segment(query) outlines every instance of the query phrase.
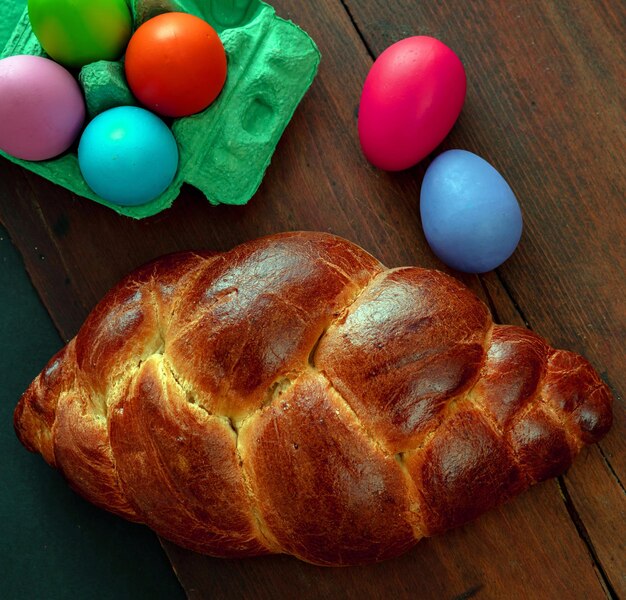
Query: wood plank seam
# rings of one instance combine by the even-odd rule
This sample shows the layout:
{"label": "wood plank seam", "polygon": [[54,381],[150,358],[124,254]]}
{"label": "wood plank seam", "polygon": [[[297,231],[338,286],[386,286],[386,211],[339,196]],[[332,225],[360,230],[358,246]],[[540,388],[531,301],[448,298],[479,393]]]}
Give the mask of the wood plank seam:
{"label": "wood plank seam", "polygon": [[350,9],[345,0],[340,0],[340,2],[348,16],[351,23],[372,60],[376,59],[375,53],[374,53],[360,29]]}
{"label": "wood plank seam", "polygon": [[468,600],[476,596],[484,587],[483,585],[474,586],[461,594],[456,596],[451,600]]}
{"label": "wood plank seam", "polygon": [[534,330],[530,323],[523,310],[517,301],[514,297],[512,292],[510,288],[504,279],[501,275],[498,269],[496,269],[495,272],[496,277],[501,286],[504,290],[515,310],[516,311],[526,327],[531,330]]}
{"label": "wood plank seam", "polygon": [[[602,457],[602,458],[606,465],[608,470],[613,476],[624,494],[626,495],[626,489],[624,485],[611,464],[611,463],[607,456],[602,447],[598,443],[598,448]],[[609,385],[612,391],[616,398],[618,397],[615,389],[614,389]]]}
{"label": "wood plank seam", "polygon": [[567,510],[585,547],[586,547],[591,559],[597,576],[608,598],[617,600],[618,596],[610,581],[604,568],[601,563],[582,519],[579,514],[569,493],[563,476],[557,477],[557,484]]}

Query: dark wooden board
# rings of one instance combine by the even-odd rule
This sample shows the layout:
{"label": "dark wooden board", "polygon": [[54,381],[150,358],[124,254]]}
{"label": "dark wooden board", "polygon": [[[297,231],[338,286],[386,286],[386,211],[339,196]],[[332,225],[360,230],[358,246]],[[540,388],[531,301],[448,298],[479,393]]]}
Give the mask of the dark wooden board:
{"label": "dark wooden board", "polygon": [[[505,174],[523,204],[526,228],[520,250],[498,273],[480,278],[464,275],[463,280],[489,302],[503,321],[526,322],[553,342],[586,353],[617,391],[623,390],[624,351],[617,342],[624,339],[624,193],[623,150],[617,142],[622,94],[617,83],[595,97],[606,101],[604,119],[586,119],[597,82],[623,75],[623,49],[618,42],[623,26],[601,27],[601,34],[618,57],[605,50],[597,55],[608,62],[586,66],[584,49],[566,35],[585,17],[585,6],[574,17],[549,7],[503,6],[494,1],[472,4],[473,10],[461,2],[433,3],[353,1],[345,7],[339,0],[276,0],[277,11],[302,25],[315,38],[324,56],[319,75],[286,132],[259,193],[246,208],[210,207],[197,191],[186,187],[171,210],[137,223],[71,194],[6,162],[0,162],[0,216],[23,255],[31,277],[64,338],[73,336],[87,313],[107,289],[132,268],[160,254],[184,248],[225,249],[247,239],[288,229],[329,230],[359,243],[390,266],[409,264],[442,267],[427,248],[418,220],[419,186],[426,163],[402,174],[386,174],[370,167],[360,153],[356,131],[356,114],[361,86],[372,60],[388,43],[415,33],[435,34],[457,50],[467,66],[470,83],[467,106],[445,147],[463,147],[483,155]],[[601,447],[586,451],[565,479],[540,485],[509,504],[456,531],[422,543],[402,558],[372,567],[356,569],[318,569],[283,556],[228,562],[207,558],[164,543],[176,571],[190,597],[394,597],[405,598],[534,597],[597,598],[624,590],[624,518],[624,494],[618,480],[624,469],[624,413],[618,399],[616,426]],[[580,93],[568,93],[537,66],[540,56],[571,67],[570,80],[582,87]],[[607,0],[594,10],[596,26],[614,10]],[[566,40],[557,47],[550,36]]]}

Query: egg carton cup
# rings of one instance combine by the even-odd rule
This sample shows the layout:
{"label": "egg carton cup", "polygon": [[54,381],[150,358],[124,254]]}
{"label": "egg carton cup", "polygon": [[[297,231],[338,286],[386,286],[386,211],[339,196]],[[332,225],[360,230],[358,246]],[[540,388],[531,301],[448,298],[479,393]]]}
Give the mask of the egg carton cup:
{"label": "egg carton cup", "polygon": [[[298,26],[277,16],[272,6],[258,0],[203,0],[197,2],[181,0],[131,0],[135,28],[148,19],[164,12],[186,12],[204,19],[216,29],[226,50],[228,65],[227,80],[219,97],[209,108],[198,114],[168,121],[178,144],[180,158],[176,176],[167,190],[157,198],[141,206],[120,206],[100,198],[87,185],[80,172],[75,144],[68,152],[54,159],[38,162],[25,161],[0,152],[6,158],[78,195],[91,199],[121,214],[138,219],[154,215],[171,206],[185,181],[199,189],[212,204],[242,205],[247,203],[258,189],[280,138],[316,74],[321,56],[313,40]],[[92,117],[109,108],[137,103],[128,89],[124,76],[122,62],[101,61],[84,66],[77,76],[85,94],[88,115]],[[31,28],[27,11],[23,11],[4,48],[1,57],[23,54],[46,56]]]}

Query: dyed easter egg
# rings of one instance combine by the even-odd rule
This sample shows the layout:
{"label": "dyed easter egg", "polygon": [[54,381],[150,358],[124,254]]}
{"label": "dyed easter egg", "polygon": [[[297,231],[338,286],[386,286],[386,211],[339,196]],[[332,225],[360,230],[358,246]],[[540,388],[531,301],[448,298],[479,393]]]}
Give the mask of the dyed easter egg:
{"label": "dyed easter egg", "polygon": [[420,209],[423,228],[427,240],[432,250],[444,263],[457,270],[472,273],[482,273],[496,268],[511,256],[518,244],[522,233],[522,216],[519,204],[511,188],[499,172],[485,160],[470,152],[462,150],[450,150],[437,157],[427,169],[421,188]]}
{"label": "dyed easter egg", "polygon": [[66,151],[73,143],[78,136],[85,118],[85,103],[78,83],[68,71],[53,61],[42,57],[26,55],[16,55],[0,60],[0,150],[17,158],[33,161],[50,159]]}
{"label": "dyed easter egg", "polygon": [[127,3],[123,0],[28,0],[28,12],[32,28],[42,47],[51,58],[69,67],[79,67],[98,60],[115,60],[121,56],[131,35],[132,19]]}
{"label": "dyed easter egg", "polygon": [[204,110],[216,99],[223,87],[226,79],[227,65],[225,50],[217,33],[208,23],[193,15],[182,13],[166,13],[150,19],[140,26],[130,40],[125,57],[125,71],[129,86],[139,101],[148,108],[164,116],[179,117],[190,115]]}
{"label": "dyed easter egg", "polygon": [[111,109],[100,114],[87,126],[81,138],[78,150],[78,157],[81,173],[91,189],[102,198],[118,205],[129,206],[145,204],[159,196],[172,182],[177,170],[179,154],[175,139],[170,129],[154,114],[142,108],[125,106]]}
{"label": "dyed easter egg", "polygon": [[406,169],[418,163],[435,149],[451,130],[461,111],[466,94],[466,77],[463,65],[457,55],[447,46],[432,37],[418,36],[404,39],[387,48],[374,63],[365,81],[359,108],[358,128],[361,145],[366,158],[374,165],[384,170],[395,171]]}

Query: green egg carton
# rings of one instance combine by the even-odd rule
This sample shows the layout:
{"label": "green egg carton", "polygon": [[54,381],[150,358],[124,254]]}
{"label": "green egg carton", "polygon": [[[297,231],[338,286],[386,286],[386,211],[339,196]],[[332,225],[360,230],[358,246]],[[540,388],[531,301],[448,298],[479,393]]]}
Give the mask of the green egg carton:
{"label": "green egg carton", "polygon": [[[179,11],[193,14],[209,22],[218,32],[226,50],[228,62],[227,81],[218,99],[203,113],[173,120],[171,126],[179,148],[180,157],[178,171],[170,187],[159,197],[144,205],[126,207],[113,204],[95,195],[85,182],[80,172],[75,148],[55,159],[38,162],[25,161],[0,153],[10,160],[80,195],[104,205],[121,214],[138,219],[154,215],[171,206],[185,181],[199,189],[212,204],[244,205],[258,189],[279,140],[299,103],[315,77],[320,59],[319,51],[311,38],[296,25],[277,16],[271,6],[259,0],[130,0],[135,28],[149,18],[165,12]],[[111,107],[136,103],[126,84],[122,62],[101,61],[84,66],[79,75],[90,118]],[[26,3],[22,0],[10,0],[7,12],[17,23],[10,33],[7,20],[0,28],[0,43],[7,40],[1,57],[23,54],[46,56],[31,28],[27,12],[18,8]]]}

